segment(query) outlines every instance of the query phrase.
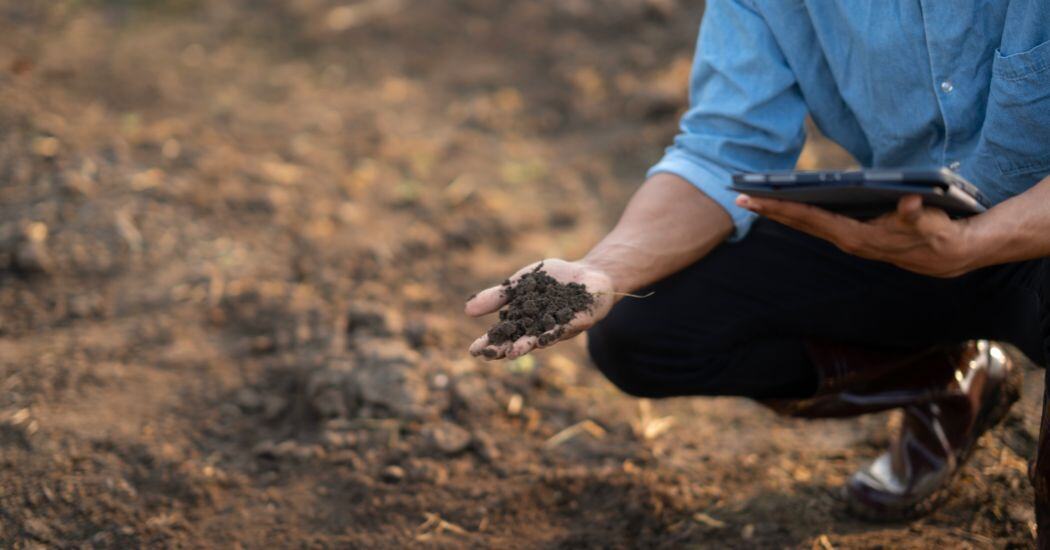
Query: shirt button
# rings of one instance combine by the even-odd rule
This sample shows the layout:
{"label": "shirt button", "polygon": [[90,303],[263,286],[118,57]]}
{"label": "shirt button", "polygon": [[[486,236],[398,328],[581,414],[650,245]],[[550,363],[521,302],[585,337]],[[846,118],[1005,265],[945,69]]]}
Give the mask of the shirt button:
{"label": "shirt button", "polygon": [[949,93],[953,91],[954,87],[952,83],[951,82],[946,80],[947,81],[943,81],[940,85],[941,90],[945,93]]}

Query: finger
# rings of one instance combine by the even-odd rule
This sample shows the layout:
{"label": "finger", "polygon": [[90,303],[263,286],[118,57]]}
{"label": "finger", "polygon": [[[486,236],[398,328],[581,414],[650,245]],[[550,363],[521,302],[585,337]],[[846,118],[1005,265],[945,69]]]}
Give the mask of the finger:
{"label": "finger", "polygon": [[762,215],[771,220],[805,233],[827,240],[832,240],[835,234],[835,231],[830,231],[809,219],[785,214],[779,211],[765,211]]}
{"label": "finger", "polygon": [[474,356],[488,361],[506,358],[511,348],[511,342],[507,342],[499,345],[489,345],[482,348]]}
{"label": "finger", "polygon": [[901,219],[908,224],[914,224],[918,222],[923,212],[922,197],[918,195],[908,195],[901,198],[898,203],[897,212]]}
{"label": "finger", "polygon": [[507,298],[504,285],[500,285],[485,289],[470,298],[465,305],[464,310],[467,315],[473,317],[479,317],[496,311],[507,302]]}
{"label": "finger", "polygon": [[814,227],[828,227],[848,225],[856,220],[830,212],[824,209],[796,202],[771,199],[757,199],[751,198],[750,202],[754,207],[756,212],[769,216],[773,215],[806,223]]}
{"label": "finger", "polygon": [[752,206],[753,211],[786,225],[840,245],[841,237],[858,234],[866,225],[854,219],[828,211],[822,208],[796,202],[771,199],[757,199],[751,198],[749,202]]}
{"label": "finger", "polygon": [[569,339],[581,333],[592,324],[592,319],[588,313],[584,312],[579,312],[567,323],[556,327],[539,335],[537,345],[540,348],[544,348],[561,341]]}
{"label": "finger", "polygon": [[940,209],[936,208],[926,208],[915,223],[915,227],[918,232],[925,235],[934,235],[941,234],[960,235],[971,221],[968,219],[952,220],[947,213]]}
{"label": "finger", "polygon": [[469,352],[472,356],[490,360],[498,359],[506,357],[512,347],[513,342],[506,342],[499,344],[491,344],[487,334],[480,337],[473,342],[469,348]]}
{"label": "finger", "polygon": [[537,347],[539,339],[535,336],[524,336],[514,342],[506,355],[507,359],[514,359],[528,353]]}
{"label": "finger", "polygon": [[497,345],[490,345],[482,350],[482,355],[485,359],[492,360],[505,358],[510,350],[513,343],[511,342],[507,342]]}
{"label": "finger", "polygon": [[546,345],[538,345],[537,347],[541,349],[548,347],[556,343],[568,340],[574,338],[586,330],[582,328],[575,328],[573,329],[567,329],[562,333],[558,339],[550,342]]}
{"label": "finger", "polygon": [[470,346],[468,350],[472,356],[478,356],[482,354],[483,349],[489,346],[488,334],[485,334],[475,340]]}

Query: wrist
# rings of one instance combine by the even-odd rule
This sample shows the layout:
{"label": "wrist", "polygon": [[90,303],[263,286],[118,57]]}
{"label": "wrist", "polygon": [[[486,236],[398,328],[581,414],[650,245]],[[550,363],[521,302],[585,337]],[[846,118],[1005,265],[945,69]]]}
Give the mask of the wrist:
{"label": "wrist", "polygon": [[1011,260],[1000,256],[1010,250],[1011,231],[1007,230],[992,212],[987,212],[969,219],[965,226],[963,243],[965,243],[962,256],[962,262],[966,270],[969,271],[1001,263],[1005,263]]}
{"label": "wrist", "polygon": [[618,293],[628,293],[637,289],[632,282],[633,278],[628,267],[630,263],[625,261],[606,247],[597,247],[581,259],[577,263],[586,269],[603,275],[607,280],[611,291]]}
{"label": "wrist", "polygon": [[1009,230],[1003,227],[1002,221],[990,211],[967,219],[963,231],[962,245],[960,253],[960,262],[965,272],[969,272],[1011,260],[1003,255],[1010,250],[1011,235]]}

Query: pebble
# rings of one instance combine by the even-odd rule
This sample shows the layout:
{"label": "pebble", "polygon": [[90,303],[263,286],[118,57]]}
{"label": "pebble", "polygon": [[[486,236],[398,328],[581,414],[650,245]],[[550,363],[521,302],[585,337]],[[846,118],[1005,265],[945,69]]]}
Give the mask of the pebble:
{"label": "pebble", "polygon": [[495,462],[499,460],[501,454],[492,436],[485,432],[477,431],[473,434],[472,441],[474,450],[481,458],[489,462]]}
{"label": "pebble", "polygon": [[452,393],[456,400],[472,412],[479,413],[490,413],[502,408],[493,396],[489,389],[487,381],[481,376],[469,375],[455,379],[452,389]]}
{"label": "pebble", "polygon": [[390,483],[397,483],[403,480],[405,476],[405,472],[404,469],[396,465],[389,465],[381,470],[380,478],[384,481]]}
{"label": "pebble", "polygon": [[53,158],[58,154],[60,147],[60,143],[56,138],[48,136],[38,137],[32,141],[32,149],[35,154],[44,158]]}
{"label": "pebble", "polygon": [[236,399],[237,404],[243,412],[249,414],[257,412],[261,410],[263,406],[263,400],[258,392],[250,388],[243,388],[237,392]]}
{"label": "pebble", "polygon": [[356,441],[356,437],[353,434],[345,432],[328,430],[323,433],[322,440],[326,447],[333,449],[343,448],[353,446]]}
{"label": "pebble", "polygon": [[272,457],[276,456],[274,451],[275,445],[273,441],[269,440],[262,440],[253,447],[252,451],[256,456],[265,457]]}
{"label": "pebble", "polygon": [[469,432],[461,427],[451,422],[444,421],[423,427],[422,433],[430,447],[442,453],[451,455],[461,452],[469,446],[472,438]]}
{"label": "pebble", "polygon": [[396,309],[377,303],[361,301],[351,305],[347,313],[347,333],[354,336],[367,335],[384,337],[395,336],[403,331],[403,321]]}
{"label": "pebble", "polygon": [[414,418],[424,416],[427,410],[428,387],[426,381],[414,363],[403,360],[390,360],[371,363],[367,362],[351,372],[351,381],[355,395],[365,403],[381,406],[401,418]]}
{"label": "pebble", "polygon": [[272,420],[277,418],[284,412],[288,405],[287,399],[281,396],[272,394],[264,397],[262,409],[264,418],[268,420]]}
{"label": "pebble", "polygon": [[326,460],[332,463],[344,465],[354,470],[362,470],[366,467],[365,463],[358,454],[353,451],[344,449],[333,452],[326,455]]}
{"label": "pebble", "polygon": [[49,272],[52,267],[52,261],[47,248],[47,242],[49,231],[47,226],[40,222],[33,222],[26,227],[16,245],[13,256],[13,265],[20,271],[28,274]]}

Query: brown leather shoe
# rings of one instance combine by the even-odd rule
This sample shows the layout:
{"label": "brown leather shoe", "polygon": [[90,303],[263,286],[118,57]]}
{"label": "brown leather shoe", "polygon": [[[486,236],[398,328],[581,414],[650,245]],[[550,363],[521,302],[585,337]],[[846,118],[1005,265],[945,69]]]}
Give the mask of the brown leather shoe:
{"label": "brown leather shoe", "polygon": [[827,344],[811,345],[811,354],[822,378],[821,389],[814,398],[800,401],[774,401],[765,403],[779,412],[802,417],[840,417],[903,408],[905,418],[888,451],[851,477],[845,488],[845,495],[851,511],[864,518],[878,520],[902,519],[927,513],[942,502],[947,493],[948,482],[968,458],[979,436],[1002,420],[1020,394],[1020,373],[1003,347],[993,343],[981,341],[958,346],[932,348],[913,352],[874,351]]}
{"label": "brown leather shoe", "polygon": [[845,492],[851,511],[867,519],[884,520],[908,518],[928,513],[947,498],[949,481],[969,457],[979,437],[1004,419],[1013,403],[1020,397],[1021,373],[1004,349],[993,343],[980,341],[965,352],[950,381],[940,388],[928,388],[929,396],[905,407],[900,430],[888,450],[867,467],[855,473],[847,483]]}

